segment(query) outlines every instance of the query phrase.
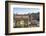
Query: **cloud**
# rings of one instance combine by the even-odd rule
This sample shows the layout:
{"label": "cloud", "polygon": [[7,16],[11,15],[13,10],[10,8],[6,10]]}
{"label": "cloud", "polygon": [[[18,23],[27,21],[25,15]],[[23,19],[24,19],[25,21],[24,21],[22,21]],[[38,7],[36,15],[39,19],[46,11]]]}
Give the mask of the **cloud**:
{"label": "cloud", "polygon": [[13,8],[13,13],[18,14],[26,14],[31,13],[35,13],[39,12],[40,9],[38,8]]}

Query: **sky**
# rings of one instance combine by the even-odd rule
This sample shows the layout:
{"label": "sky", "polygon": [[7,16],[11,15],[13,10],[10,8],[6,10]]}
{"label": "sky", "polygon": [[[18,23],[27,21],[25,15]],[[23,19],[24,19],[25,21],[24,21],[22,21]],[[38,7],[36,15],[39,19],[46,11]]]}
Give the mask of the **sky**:
{"label": "sky", "polygon": [[19,14],[23,14],[34,13],[38,13],[40,9],[38,8],[22,8],[16,7],[18,8],[13,8],[13,13],[16,14],[16,13]]}

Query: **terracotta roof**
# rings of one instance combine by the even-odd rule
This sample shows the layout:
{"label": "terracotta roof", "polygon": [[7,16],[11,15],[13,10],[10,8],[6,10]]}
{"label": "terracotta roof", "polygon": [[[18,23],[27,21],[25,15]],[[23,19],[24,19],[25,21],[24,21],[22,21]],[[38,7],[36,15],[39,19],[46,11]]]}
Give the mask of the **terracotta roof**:
{"label": "terracotta roof", "polygon": [[19,16],[17,15],[16,14],[15,18],[28,18],[28,16],[24,16],[20,15]]}
{"label": "terracotta roof", "polygon": [[28,16],[30,14],[16,14],[17,16],[21,16],[19,15],[24,16]]}

